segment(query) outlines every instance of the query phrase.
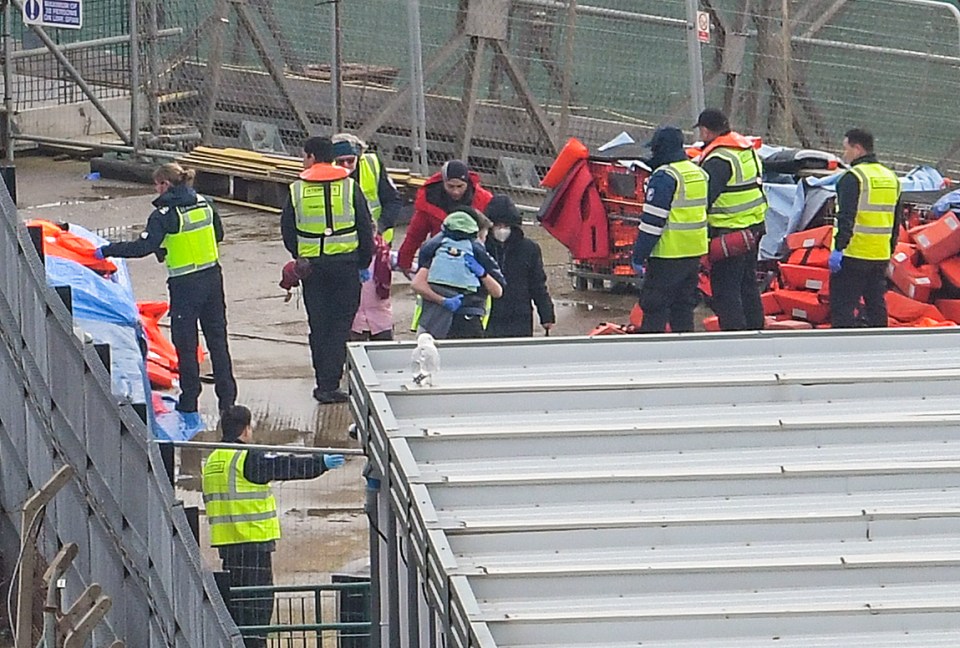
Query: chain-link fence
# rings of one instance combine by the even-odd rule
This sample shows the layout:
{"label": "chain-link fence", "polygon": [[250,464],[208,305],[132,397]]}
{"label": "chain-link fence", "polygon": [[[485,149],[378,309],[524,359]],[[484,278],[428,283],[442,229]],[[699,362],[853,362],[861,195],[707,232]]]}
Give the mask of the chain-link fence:
{"label": "chain-link fence", "polygon": [[[688,126],[697,107],[697,79],[702,77],[707,104],[726,108],[736,128],[776,143],[836,149],[845,129],[860,124],[873,130],[885,160],[940,163],[944,171],[960,170],[960,145],[946,127],[945,110],[960,85],[960,14],[955,3],[919,0],[426,0],[302,3],[294,0],[86,0],[83,30],[75,34],[50,29],[65,56],[97,94],[142,99],[143,147],[186,149],[200,142],[293,153],[307,134],[348,130],[360,133],[390,163],[429,171],[451,157],[465,157],[489,179],[503,172],[504,158],[518,158],[543,170],[568,135],[594,146],[624,130],[640,138],[660,123]],[[79,85],[52,53],[17,54],[14,94],[19,110],[45,99],[63,103],[80,98]],[[710,15],[710,41],[701,45],[691,17],[697,9]],[[14,19],[14,49],[29,51],[39,47]],[[141,56],[129,59],[129,6],[137,15],[136,46]],[[702,75],[690,59],[702,52]]]}

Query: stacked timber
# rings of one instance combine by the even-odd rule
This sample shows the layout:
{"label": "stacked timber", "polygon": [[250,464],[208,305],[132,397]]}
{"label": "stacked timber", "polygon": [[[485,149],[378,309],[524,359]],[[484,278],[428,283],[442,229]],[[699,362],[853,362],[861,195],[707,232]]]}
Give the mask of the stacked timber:
{"label": "stacked timber", "polygon": [[[296,180],[303,169],[301,159],[297,157],[259,152],[236,148],[223,148],[200,146],[178,160],[183,167],[197,171],[196,189],[202,193],[222,202],[278,213],[285,201],[289,184]],[[425,178],[411,173],[408,169],[388,169],[388,174],[402,194],[412,193],[425,183]]]}

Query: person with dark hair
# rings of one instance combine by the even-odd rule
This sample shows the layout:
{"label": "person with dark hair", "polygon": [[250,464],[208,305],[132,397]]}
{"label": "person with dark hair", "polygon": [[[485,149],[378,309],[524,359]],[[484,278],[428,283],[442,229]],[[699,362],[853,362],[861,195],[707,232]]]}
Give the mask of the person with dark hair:
{"label": "person with dark hair", "polygon": [[764,316],[756,274],[758,243],[765,230],[764,224],[767,204],[762,189],[762,164],[750,140],[731,130],[727,115],[716,109],[705,109],[695,125],[705,146],[699,158],[701,167],[709,176],[707,203],[708,232],[710,239],[721,239],[723,253],[720,258],[711,258],[710,273],[713,311],[717,314],[721,330],[761,330],[764,326]]}
{"label": "person with dark hair", "polygon": [[643,314],[640,332],[665,332],[668,322],[672,332],[689,332],[694,330],[693,314],[698,302],[697,288],[699,275],[700,259],[708,251],[707,222],[708,177],[706,172],[688,159],[684,146],[682,130],[668,126],[657,129],[648,143],[652,154],[649,165],[654,171],[648,182],[639,231],[633,250],[632,263],[637,275],[644,278],[639,301]]}
{"label": "person with dark hair", "polygon": [[347,169],[333,165],[335,154],[333,141],[325,137],[310,137],[303,145],[303,168],[299,179],[291,184],[289,198],[281,214],[281,231],[284,244],[294,259],[307,259],[310,269],[301,279],[304,302],[310,330],[309,339],[316,384],[312,394],[322,404],[346,402],[348,396],[339,389],[351,325],[359,305],[361,283],[371,279],[369,267],[373,256],[373,227],[366,200],[358,183],[351,178]]}
{"label": "person with dark hair", "polygon": [[450,214],[468,207],[483,211],[493,195],[481,186],[479,175],[469,169],[462,160],[450,160],[442,166],[440,171],[432,176],[418,189],[414,203],[414,212],[397,256],[397,267],[408,276],[412,276],[412,264],[417,251],[426,239],[439,233],[444,219]]}
{"label": "person with dark hair", "polygon": [[219,407],[222,411],[233,405],[237,396],[237,386],[232,371],[232,362],[228,345],[226,311],[222,272],[219,260],[219,244],[223,239],[223,229],[219,215],[213,204],[192,189],[194,170],[184,170],[176,161],[158,167],[153,175],[155,189],[159,195],[153,202],[155,209],[148,219],[145,229],[135,241],[108,244],[97,250],[97,257],[141,258],[154,253],[167,266],[170,301],[171,337],[179,358],[179,382],[181,391],[176,408],[179,418],[179,433],[188,439],[204,427],[198,411],[198,400],[201,390],[198,356],[198,322],[203,332],[210,355]]}
{"label": "person with dark hair", "polygon": [[897,217],[901,190],[898,177],[891,169],[879,163],[874,151],[874,137],[864,129],[850,129],[844,136],[842,158],[851,166],[837,182],[837,213],[833,244],[829,262],[831,274],[830,287],[831,327],[848,328],[855,326],[855,312],[862,296],[864,304],[862,318],[869,327],[887,327],[887,314],[885,296],[887,267],[898,238],[899,224]]}
{"label": "person with dark hair", "polygon": [[[345,463],[344,456],[339,454],[315,454],[304,456],[269,454],[261,450],[232,447],[214,450],[203,465],[202,488],[212,547],[217,548],[230,587],[273,586],[272,554],[281,535],[276,503],[269,486],[270,481],[301,480],[312,479]],[[252,595],[245,594],[230,598],[228,606],[237,626],[269,626],[274,606],[272,594]],[[243,446],[253,441],[252,415],[249,409],[239,404],[226,409],[221,416],[222,441]],[[266,635],[244,636],[246,648],[264,648],[267,644]]]}
{"label": "person with dark hair", "polygon": [[493,228],[485,243],[487,251],[496,261],[505,280],[502,297],[492,301],[489,318],[485,333],[485,337],[529,337],[533,335],[533,309],[532,304],[536,306],[541,326],[549,333],[556,321],[554,306],[547,287],[541,249],[537,243],[525,237],[520,212],[509,196],[501,194],[493,197],[487,206],[486,215],[493,223]]}

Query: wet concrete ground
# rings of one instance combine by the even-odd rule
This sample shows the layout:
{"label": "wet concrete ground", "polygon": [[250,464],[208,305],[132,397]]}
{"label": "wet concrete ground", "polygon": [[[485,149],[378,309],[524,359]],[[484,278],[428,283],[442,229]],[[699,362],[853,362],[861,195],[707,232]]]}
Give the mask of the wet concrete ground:
{"label": "wet concrete ground", "polygon": [[[256,442],[317,447],[357,447],[345,432],[351,420],[345,406],[318,406],[310,395],[313,386],[305,312],[298,298],[284,304],[284,291],[278,287],[281,267],[290,258],[280,241],[279,216],[223,205],[219,207],[227,236],[220,253],[224,270],[231,352],[239,388],[239,402],[250,407],[257,421]],[[367,523],[363,512],[362,457],[314,482],[292,482],[276,486],[284,536],[274,560],[278,583],[307,583],[325,580],[325,574],[362,564],[367,553]],[[152,209],[153,187],[116,181],[85,179],[89,169],[87,162],[25,156],[17,161],[19,203],[22,217],[73,222],[109,236],[133,237],[141,230]],[[626,322],[635,297],[575,290],[567,274],[567,251],[536,225],[528,225],[525,233],[541,244],[558,320],[552,335],[584,335],[602,321]],[[165,269],[152,257],[128,262],[138,300],[166,300]],[[415,299],[407,281],[396,272],[393,299],[396,338],[413,339],[408,327]],[[198,488],[199,456],[186,454],[181,463],[180,494],[188,505],[201,503]],[[211,385],[205,385],[199,406],[210,429],[216,426],[216,402]],[[206,550],[209,565],[217,565],[215,554]],[[206,432],[200,439],[217,440],[215,432]]]}

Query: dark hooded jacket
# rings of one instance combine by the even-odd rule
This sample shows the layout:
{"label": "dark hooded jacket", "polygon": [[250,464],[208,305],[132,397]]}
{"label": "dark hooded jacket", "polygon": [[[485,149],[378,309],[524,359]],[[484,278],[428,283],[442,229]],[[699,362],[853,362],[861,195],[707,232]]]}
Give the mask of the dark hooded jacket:
{"label": "dark hooded jacket", "polygon": [[490,318],[486,330],[487,337],[528,337],[533,335],[533,305],[535,303],[541,324],[556,322],[554,306],[547,288],[541,249],[537,243],[526,238],[520,226],[512,225],[510,237],[502,244],[491,235],[486,238],[486,250],[497,262],[505,280],[503,297],[492,301]]}

